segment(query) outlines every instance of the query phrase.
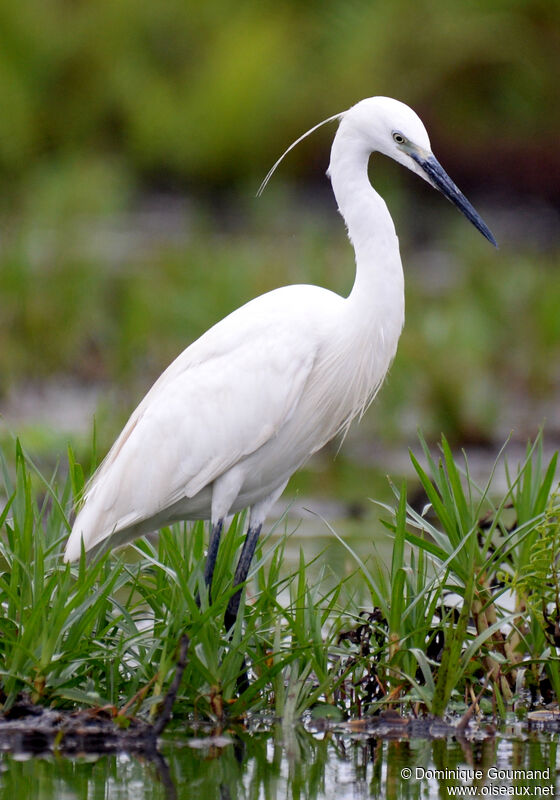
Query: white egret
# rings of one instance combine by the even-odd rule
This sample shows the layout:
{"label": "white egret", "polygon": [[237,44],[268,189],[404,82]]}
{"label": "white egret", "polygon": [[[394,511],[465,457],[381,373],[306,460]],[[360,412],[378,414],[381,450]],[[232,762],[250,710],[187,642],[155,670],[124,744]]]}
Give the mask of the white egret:
{"label": "white egret", "polygon": [[[333,141],[328,175],[355,254],[356,274],[352,290],[346,298],[312,284],[287,286],[264,294],[231,313],[194,342],[168,367],[140,403],[90,482],[66,547],[65,560],[77,560],[83,545],[86,551],[120,545],[177,520],[210,519],[211,533],[204,576],[210,592],[224,517],[245,508],[250,509],[248,529],[234,578],[236,586],[245,582],[264,519],[290,478],[303,463],[366,409],[378,390],[393,360],[404,319],[403,275],[397,236],[387,206],[368,180],[368,157],[377,151],[398,161],[443,193],[495,245],[493,235],[432,154],[428,135],[419,117],[406,105],[388,97],[371,97],[324,121],[341,120]],[[232,597],[225,620],[229,627],[237,615],[240,591]],[[297,140],[286,152],[320,125],[316,126]]]}

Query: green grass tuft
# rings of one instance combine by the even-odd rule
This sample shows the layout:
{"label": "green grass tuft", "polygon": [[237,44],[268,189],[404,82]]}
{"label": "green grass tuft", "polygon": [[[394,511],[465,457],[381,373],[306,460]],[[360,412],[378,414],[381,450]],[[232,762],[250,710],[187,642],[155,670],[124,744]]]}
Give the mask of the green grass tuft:
{"label": "green grass tuft", "polygon": [[334,582],[325,569],[313,580],[314,564],[306,561],[303,550],[293,573],[284,570],[285,535],[261,540],[235,627],[227,633],[222,620],[233,589],[233,571],[244,536],[245,515],[235,517],[222,538],[211,603],[204,584],[205,524],[177,525],[143,539],[125,551],[87,564],[84,553],[78,565],[64,565],[61,553],[70,528],[67,512],[83,488],[84,474],[70,451],[67,474],[44,478],[17,441],[12,469],[4,453],[0,453],[3,503],[0,513],[0,699],[6,711],[23,691],[35,702],[63,707],[108,705],[124,725],[130,714],[154,715],[174,673],[179,639],[185,631],[191,640],[186,670],[175,708],[176,718],[203,718],[221,722],[257,712],[272,713],[288,725],[309,711],[331,719],[361,716],[387,705],[440,715],[486,694],[499,714],[510,708],[527,689],[528,703],[560,698],[560,639],[559,496],[555,481],[556,457],[545,465],[540,435],[516,470],[505,469],[509,485],[504,496],[496,500],[492,478],[505,459],[501,451],[488,482],[480,488],[471,477],[467,457],[457,461],[444,438],[437,459],[422,440],[425,464],[411,457],[427,501],[421,511],[407,501],[407,486],[394,487],[395,503],[386,507],[393,539],[392,558],[387,565],[374,555],[365,563],[345,544],[357,566],[351,580]]}

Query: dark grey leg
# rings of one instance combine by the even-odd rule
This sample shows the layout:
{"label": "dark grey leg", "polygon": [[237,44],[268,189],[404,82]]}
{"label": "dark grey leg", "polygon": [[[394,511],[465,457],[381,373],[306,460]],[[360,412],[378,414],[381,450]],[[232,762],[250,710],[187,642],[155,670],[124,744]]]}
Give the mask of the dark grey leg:
{"label": "dark grey leg", "polygon": [[211,599],[211,588],[217,557],[223,525],[223,521],[221,518],[212,528],[209,543],[204,576],[209,595]]}
{"label": "dark grey leg", "polygon": [[[262,526],[262,523],[254,527],[249,527],[242,549],[234,578],[234,586],[244,583],[247,577],[257,544]],[[230,599],[225,615],[225,622],[226,630],[230,630],[236,620],[240,603],[242,590],[240,588]]]}

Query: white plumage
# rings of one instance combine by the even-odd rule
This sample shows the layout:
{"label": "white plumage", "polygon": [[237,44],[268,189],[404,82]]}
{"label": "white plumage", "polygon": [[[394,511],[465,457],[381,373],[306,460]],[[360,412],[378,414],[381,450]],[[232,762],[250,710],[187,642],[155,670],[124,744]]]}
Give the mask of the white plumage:
{"label": "white plumage", "polygon": [[443,191],[492,242],[494,237],[432,156],[428,137],[420,118],[406,105],[388,98],[374,97],[363,101],[338,116],[340,124],[333,143],[329,171],[333,190],[356,255],[356,280],[347,299],[318,286],[285,286],[255,299],[223,319],[192,344],[169,366],[138,406],[89,485],[66,547],[65,559],[78,559],[83,541],[85,549],[118,545],[179,519],[211,519],[215,529],[227,514],[250,507],[250,529],[258,531],[267,513],[295,470],[366,408],[380,386],[394,357],[404,318],[403,276],[397,238],[386,204],[370,185],[367,169],[370,154],[377,150],[395,159]]}

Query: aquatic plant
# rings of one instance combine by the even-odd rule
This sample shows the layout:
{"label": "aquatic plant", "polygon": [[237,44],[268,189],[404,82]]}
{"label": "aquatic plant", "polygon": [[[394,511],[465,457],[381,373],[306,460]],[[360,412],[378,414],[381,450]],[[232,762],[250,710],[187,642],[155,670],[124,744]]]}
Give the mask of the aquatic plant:
{"label": "aquatic plant", "polygon": [[393,541],[390,565],[374,554],[365,562],[345,544],[356,564],[355,574],[334,582],[301,554],[295,571],[284,570],[286,533],[266,537],[259,548],[237,624],[228,634],[222,622],[232,588],[232,566],[243,539],[244,516],[234,517],[220,547],[213,602],[209,602],[203,578],[206,531],[202,523],[175,526],[138,542],[126,551],[88,564],[84,554],[76,567],[63,564],[61,554],[69,528],[67,510],[83,484],[83,474],[70,451],[69,468],[46,479],[17,442],[13,463],[0,453],[3,489],[0,516],[0,700],[6,712],[23,691],[36,703],[58,707],[108,706],[118,719],[137,714],[153,719],[175,672],[179,639],[187,632],[190,642],[185,673],[175,704],[175,716],[221,721],[260,711],[282,718],[287,724],[310,711],[317,717],[336,719],[366,715],[386,706],[442,715],[449,709],[492,703],[496,713],[505,713],[527,688],[533,703],[560,697],[558,616],[559,567],[558,494],[555,484],[556,455],[545,465],[540,435],[515,470],[505,469],[508,489],[497,500],[492,481],[506,460],[502,449],[486,484],[478,487],[471,474],[466,456],[456,459],[444,438],[437,458],[422,440],[424,466],[411,456],[425,499],[409,503],[406,484],[394,488],[395,504],[384,507]]}

